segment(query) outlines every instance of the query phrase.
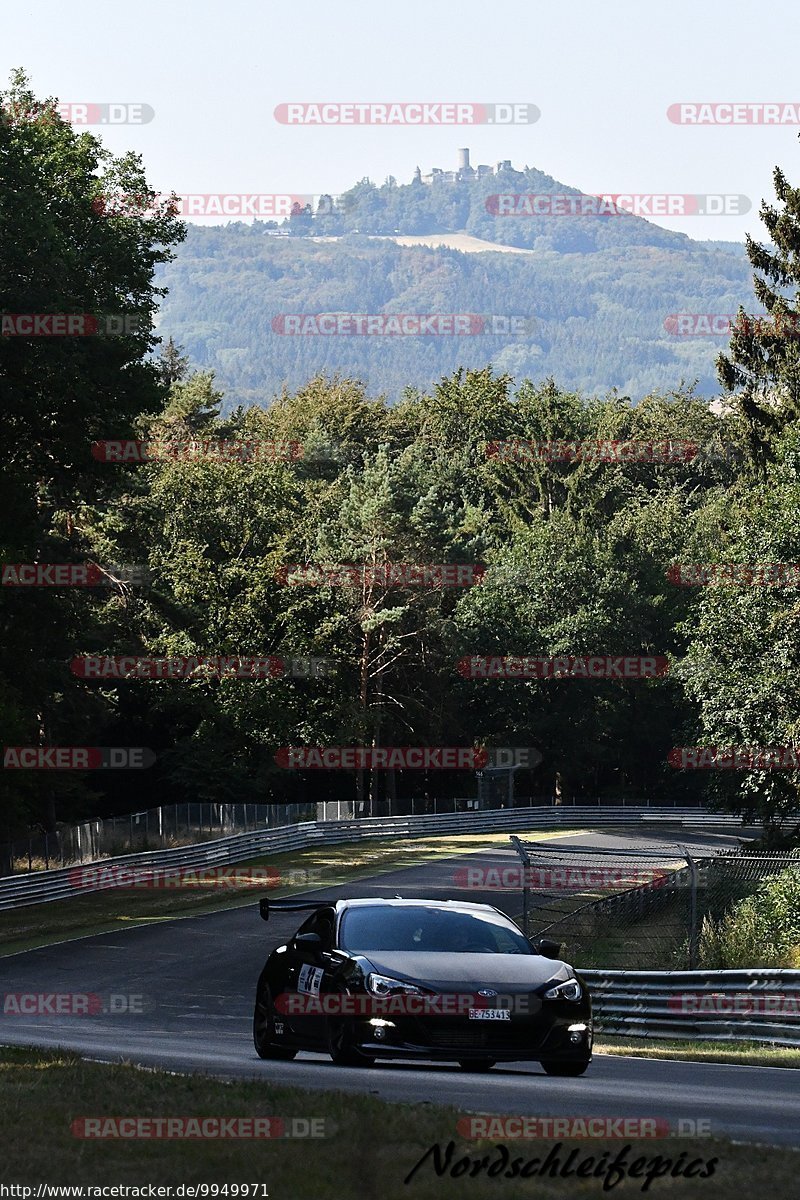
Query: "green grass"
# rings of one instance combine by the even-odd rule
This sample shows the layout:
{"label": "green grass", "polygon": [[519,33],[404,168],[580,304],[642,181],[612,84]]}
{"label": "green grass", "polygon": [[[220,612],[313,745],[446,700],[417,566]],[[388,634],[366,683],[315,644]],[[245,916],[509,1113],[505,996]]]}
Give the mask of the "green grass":
{"label": "green grass", "polygon": [[744,1065],[782,1067],[800,1069],[800,1048],[775,1047],[753,1042],[741,1041],[720,1042],[695,1040],[658,1039],[657,1044],[648,1039],[622,1038],[611,1035],[596,1034],[594,1041],[596,1053],[651,1058]]}
{"label": "green grass", "polygon": [[599,917],[592,928],[578,933],[573,942],[573,954],[585,969],[600,967],[634,970],[687,969],[688,916],[684,896],[676,896],[654,911],[639,919],[629,917],[625,919],[612,913],[605,917]]}
{"label": "green grass", "polygon": [[583,969],[610,968],[635,970],[684,969],[686,965],[688,926],[684,897],[674,897],[641,918],[614,913],[598,914],[586,906],[590,901],[602,899],[612,893],[587,892],[573,896],[560,896],[531,915],[531,932],[544,931],[545,935],[562,941],[568,947],[567,958]]}
{"label": "green grass", "polygon": [[[270,1063],[258,1064],[260,1081],[228,1083],[208,1077],[175,1075],[123,1065],[95,1064],[63,1052],[0,1048],[0,1137],[3,1147],[0,1183],[40,1184],[263,1184],[271,1200],[438,1200],[442,1197],[487,1200],[488,1195],[517,1200],[573,1200],[604,1195],[600,1179],[537,1178],[487,1181],[486,1175],[438,1178],[429,1165],[419,1170],[407,1186],[403,1181],[431,1146],[455,1141],[454,1162],[467,1153],[474,1161],[487,1153],[494,1162],[496,1141],[464,1141],[455,1128],[462,1111],[434,1103],[388,1104],[370,1096],[336,1092],[309,1092],[270,1084]],[[697,1200],[728,1200],[731,1195],[768,1193],[780,1198],[795,1193],[800,1155],[789,1150],[734,1145],[725,1140],[670,1138],[631,1142],[627,1160],[659,1156],[675,1161],[683,1150],[689,1158],[718,1159],[715,1175],[702,1181],[656,1180],[648,1194]],[[81,1140],[72,1135],[72,1121],[84,1117],[251,1117],[316,1118],[325,1121],[325,1140]],[[582,1156],[616,1155],[625,1141],[564,1141],[561,1161],[574,1149]],[[544,1157],[556,1143],[540,1141],[507,1141],[512,1158]],[[642,1195],[642,1179],[627,1179],[613,1188],[613,1196],[625,1200]],[[431,1092],[447,1093],[443,1074],[431,1075]],[[542,1080],[543,1087],[558,1092],[558,1080]],[[524,1105],[525,1113],[536,1113],[535,1102]],[[643,1098],[642,1116],[649,1115]]]}
{"label": "green grass", "polygon": [[[88,935],[113,931],[125,926],[219,911],[253,903],[268,890],[262,885],[220,888],[112,889],[0,912],[0,956]],[[318,882],[269,890],[270,895],[283,897],[315,887],[331,888],[352,881],[485,849],[509,846],[508,833],[498,833],[368,841],[317,847],[257,858],[235,865],[238,872],[251,868],[271,867],[281,872],[309,870],[318,872]],[[543,838],[559,838],[583,831],[556,831],[536,835]]]}

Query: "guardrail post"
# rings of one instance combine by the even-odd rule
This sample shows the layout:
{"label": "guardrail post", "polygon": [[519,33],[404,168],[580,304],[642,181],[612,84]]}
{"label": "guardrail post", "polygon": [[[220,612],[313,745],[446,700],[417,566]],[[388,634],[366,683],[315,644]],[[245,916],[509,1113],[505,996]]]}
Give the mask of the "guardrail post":
{"label": "guardrail post", "polygon": [[529,879],[530,858],[519,838],[514,835],[510,835],[510,839],[523,863],[523,930],[528,937],[529,891],[528,883]]}
{"label": "guardrail post", "polygon": [[688,951],[689,969],[692,970],[696,968],[698,956],[698,908],[697,904],[698,876],[697,864],[685,847],[681,847],[686,859],[690,877],[690,904],[689,927],[689,947]]}

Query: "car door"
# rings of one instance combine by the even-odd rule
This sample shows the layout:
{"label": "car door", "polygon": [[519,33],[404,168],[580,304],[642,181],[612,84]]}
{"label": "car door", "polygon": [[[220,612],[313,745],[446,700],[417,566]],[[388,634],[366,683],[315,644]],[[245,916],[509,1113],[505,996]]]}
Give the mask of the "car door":
{"label": "car door", "polygon": [[[287,979],[288,990],[311,1001],[324,995],[331,990],[332,975],[338,961],[332,954],[334,930],[334,913],[332,909],[319,909],[300,928],[295,936],[306,933],[315,933],[321,938],[321,944],[318,951],[295,943],[290,947],[291,961]],[[319,1013],[312,1012],[293,1018],[292,1026],[304,1041],[311,1041],[324,1046],[327,1038],[325,1018]]]}

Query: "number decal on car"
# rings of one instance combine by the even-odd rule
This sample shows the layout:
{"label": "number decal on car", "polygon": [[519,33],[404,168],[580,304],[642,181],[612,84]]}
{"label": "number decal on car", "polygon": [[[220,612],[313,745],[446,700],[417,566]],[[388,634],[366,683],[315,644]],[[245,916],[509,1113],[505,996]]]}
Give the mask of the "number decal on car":
{"label": "number decal on car", "polygon": [[307,965],[304,965],[300,970],[298,977],[298,992],[315,996],[319,995],[321,982],[324,974],[323,969]]}

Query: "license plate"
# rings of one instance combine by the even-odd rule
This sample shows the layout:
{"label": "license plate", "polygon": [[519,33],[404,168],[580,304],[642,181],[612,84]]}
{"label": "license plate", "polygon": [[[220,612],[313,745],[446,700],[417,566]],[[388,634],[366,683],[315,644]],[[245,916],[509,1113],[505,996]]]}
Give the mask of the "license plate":
{"label": "license plate", "polygon": [[511,1020],[511,1013],[509,1009],[484,1008],[469,1008],[469,1019],[474,1020]]}

